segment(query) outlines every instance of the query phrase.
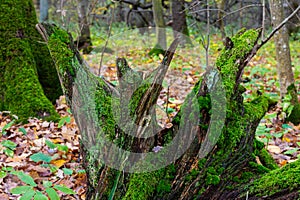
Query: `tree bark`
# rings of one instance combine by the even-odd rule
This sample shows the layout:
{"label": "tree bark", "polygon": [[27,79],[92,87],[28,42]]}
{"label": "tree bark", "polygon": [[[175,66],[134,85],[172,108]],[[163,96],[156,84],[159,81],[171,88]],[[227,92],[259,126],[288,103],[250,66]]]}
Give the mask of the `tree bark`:
{"label": "tree bark", "polygon": [[[291,96],[291,103],[293,107],[292,111],[288,115],[286,119],[296,124],[300,124],[300,105],[298,99],[296,88],[294,85],[295,84],[294,77],[291,60],[289,42],[289,35],[286,26],[283,26],[274,36],[275,47],[276,49],[277,71],[279,81],[280,85],[280,95],[282,99],[288,94]],[[277,26],[284,20],[284,16],[283,1],[279,0],[271,0],[270,3],[271,12],[273,28]]]}
{"label": "tree bark", "polygon": [[189,37],[189,33],[186,20],[186,16],[185,7],[184,5],[185,1],[183,0],[173,0],[172,2],[171,0],[172,14],[172,18],[173,22],[172,25],[174,38],[175,38],[181,35],[181,45],[189,44],[193,44],[192,43]]}
{"label": "tree bark", "polygon": [[30,117],[46,117],[49,119],[57,119],[58,115],[55,110],[52,104],[62,93],[59,81],[55,67],[48,50],[40,35],[36,30],[34,26],[37,22],[35,10],[31,0],[18,0],[14,1],[4,0],[0,2],[1,9],[0,18],[0,40],[2,48],[0,50],[2,56],[0,58],[0,100],[0,110],[8,110],[19,117],[20,120],[26,120]]}
{"label": "tree bark", "polygon": [[78,0],[78,17],[79,23],[80,35],[77,41],[78,50],[79,49],[83,49],[83,53],[87,54],[91,52],[92,50],[92,44],[90,30],[90,24],[88,18],[89,0]]}
{"label": "tree bark", "polygon": [[153,7],[153,11],[154,19],[156,27],[156,41],[157,41],[155,46],[151,51],[149,54],[156,54],[163,53],[166,49],[167,44],[166,41],[166,36],[165,23],[163,14],[162,1],[160,0],[152,0]]}
{"label": "tree bark", "polygon": [[48,20],[48,15],[49,5],[48,0],[40,0],[40,19],[39,17],[40,22],[43,22]]}
{"label": "tree bark", "polygon": [[[38,28],[48,44],[52,56],[55,61],[60,78],[68,101],[80,130],[82,138],[82,153],[84,165],[88,176],[88,199],[200,199],[245,199],[247,194],[253,199],[257,199],[265,195],[269,195],[273,197],[282,195],[290,187],[292,191],[298,191],[300,181],[291,177],[298,177],[299,169],[297,162],[280,169],[264,148],[264,144],[255,139],[255,131],[261,119],[275,102],[262,94],[250,102],[244,102],[242,94],[246,91],[240,83],[243,71],[245,67],[261,46],[256,43],[261,34],[256,30],[241,31],[231,38],[232,45],[223,49],[215,64],[216,68],[209,68],[187,97],[178,114],[173,120],[173,126],[159,131],[157,135],[142,138],[138,135],[130,136],[126,130],[127,128],[135,133],[151,133],[156,122],[151,107],[156,101],[161,87],[161,83],[179,41],[174,41],[167,52],[160,66],[149,76],[144,79],[140,74],[130,69],[125,59],[121,58],[117,59],[118,76],[120,85],[116,87],[110,84],[105,79],[93,76],[72,43],[72,38],[64,31],[52,25],[39,23]],[[114,145],[118,145],[121,149],[126,150],[150,153],[140,158],[130,156],[125,153],[117,159]],[[177,150],[184,147],[185,141],[191,141],[186,150],[176,155]],[[169,144],[175,144],[174,154],[166,150]],[[161,163],[165,163],[169,157],[173,161],[164,167],[159,168]],[[161,147],[158,153],[150,154],[151,148]],[[122,124],[122,119],[132,118],[134,123],[128,122]],[[112,161],[119,161],[119,168],[115,166]],[[101,145],[106,142],[107,137],[111,145]],[[281,181],[278,185],[270,180]],[[288,175],[288,181],[281,178]],[[119,117],[128,112],[125,118]],[[164,157],[167,151],[168,156]],[[293,193],[289,195],[299,195]]]}

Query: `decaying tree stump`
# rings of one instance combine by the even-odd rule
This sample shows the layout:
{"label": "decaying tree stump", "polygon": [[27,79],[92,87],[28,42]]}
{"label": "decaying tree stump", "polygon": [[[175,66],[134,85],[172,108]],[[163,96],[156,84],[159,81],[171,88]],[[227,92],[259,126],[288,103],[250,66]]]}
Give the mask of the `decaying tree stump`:
{"label": "decaying tree stump", "polygon": [[[119,86],[114,86],[103,78],[94,76],[90,71],[74,46],[71,36],[65,31],[53,25],[47,24],[38,24],[37,28],[48,43],[48,47],[55,62],[64,92],[80,130],[82,138],[81,145],[81,152],[88,179],[88,190],[87,199],[226,199],[244,198],[255,199],[266,195],[283,196],[286,191],[299,191],[299,182],[296,178],[299,171],[297,162],[278,170],[276,165],[265,149],[263,144],[255,139],[255,131],[261,119],[275,102],[263,95],[259,95],[250,102],[244,102],[242,94],[246,91],[240,83],[244,68],[262,44],[258,44],[259,30],[242,30],[231,38],[232,45],[223,49],[214,66],[209,68],[196,84],[192,91],[187,97],[179,112],[173,120],[173,126],[167,129],[159,130],[157,124],[153,107],[162,88],[161,84],[178,43],[177,39],[172,43],[160,66],[147,77],[131,69],[124,58],[117,59]],[[284,184],[279,178],[284,176],[289,177],[295,176],[295,182],[292,178]],[[299,195],[297,192],[289,195]],[[279,181],[280,185],[275,182]]]}

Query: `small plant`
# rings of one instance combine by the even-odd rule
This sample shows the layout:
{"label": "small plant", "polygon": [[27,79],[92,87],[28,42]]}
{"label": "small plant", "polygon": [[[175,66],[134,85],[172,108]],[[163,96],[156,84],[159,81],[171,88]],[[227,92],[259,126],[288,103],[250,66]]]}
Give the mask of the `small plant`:
{"label": "small plant", "polygon": [[69,116],[65,116],[61,118],[58,123],[58,128],[60,128],[65,124],[67,124],[71,122],[71,117]]}
{"label": "small plant", "polygon": [[16,148],[17,144],[9,140],[3,140],[1,143],[2,147],[5,147],[2,149],[4,149],[3,151],[7,156],[12,157],[14,156],[14,151]]}
{"label": "small plant", "polygon": [[289,117],[294,107],[295,106],[291,104],[292,96],[290,94],[286,94],[283,100],[282,105],[282,110],[285,115],[285,118]]}
{"label": "small plant", "polygon": [[5,125],[2,129],[2,135],[6,135],[7,134],[7,130],[15,123],[15,120],[12,120],[12,121]]}
{"label": "small plant", "polygon": [[57,192],[58,190],[66,194],[75,194],[75,192],[71,189],[63,185],[53,185],[52,182],[48,181],[43,181],[44,192],[40,191],[36,188],[38,186],[37,185],[34,180],[30,175],[26,174],[22,171],[11,171],[11,174],[15,175],[26,185],[20,186],[18,186],[14,188],[9,191],[13,194],[20,194],[21,196],[20,200],[29,200],[33,198],[35,199],[46,200],[48,199],[48,197],[52,200],[60,200],[59,196]]}

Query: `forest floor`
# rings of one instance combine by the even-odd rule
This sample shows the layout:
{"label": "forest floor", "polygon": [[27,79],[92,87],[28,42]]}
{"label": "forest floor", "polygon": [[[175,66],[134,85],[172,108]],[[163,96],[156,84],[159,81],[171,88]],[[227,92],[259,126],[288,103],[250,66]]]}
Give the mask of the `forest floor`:
{"label": "forest floor", "polygon": [[[34,188],[36,193],[50,196],[49,192],[51,187],[58,194],[61,199],[85,199],[86,175],[81,165],[80,150],[80,134],[75,122],[63,96],[57,102],[56,106],[57,112],[61,115],[61,119],[58,123],[43,121],[35,118],[31,119],[25,124],[16,124],[14,118],[10,116],[8,112],[0,112],[0,200],[17,199],[29,187]],[[178,111],[186,96],[203,72],[205,52],[197,53],[195,47],[188,49],[178,49],[163,84],[163,89],[157,104],[157,117],[162,127],[172,126],[171,119]],[[283,122],[283,102],[279,104],[262,119],[256,133],[257,137],[266,144],[266,148],[271,154],[280,167],[296,160],[300,154],[300,125],[295,125]],[[270,42],[252,60],[244,73],[244,78],[250,78],[244,85],[247,89],[244,97],[247,102],[253,98],[258,90],[267,94],[274,99],[279,100],[279,85],[276,75],[275,47]],[[159,64],[162,56],[150,57],[142,49],[131,47],[120,53],[128,59],[130,66],[136,70],[151,71]],[[100,74],[113,83],[117,84],[115,60],[116,54],[105,54]],[[297,66],[295,70],[296,84],[299,88],[300,76],[300,45],[297,41],[291,44],[291,52],[294,66]],[[84,57],[88,62],[93,72],[98,75],[100,59],[100,53],[94,53]],[[213,63],[221,46],[221,41],[214,37],[215,43],[211,44],[210,57],[210,62]],[[20,194],[11,194],[12,190]]]}

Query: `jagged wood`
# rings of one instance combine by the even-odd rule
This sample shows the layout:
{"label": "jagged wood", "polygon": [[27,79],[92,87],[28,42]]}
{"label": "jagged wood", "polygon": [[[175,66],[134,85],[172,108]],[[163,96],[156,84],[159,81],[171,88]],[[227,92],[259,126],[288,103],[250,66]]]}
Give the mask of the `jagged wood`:
{"label": "jagged wood", "polygon": [[[162,169],[151,172],[130,174],[118,172],[105,166],[97,156],[91,154],[91,149],[99,147],[96,135],[89,135],[89,131],[95,127],[84,127],[85,116],[77,115],[81,112],[73,107],[73,113],[82,135],[88,142],[83,141],[82,152],[85,168],[87,172],[89,185],[87,199],[107,199],[110,195],[117,199],[192,199],[245,199],[247,194],[252,199],[262,198],[262,196],[269,195],[274,198],[287,196],[286,191],[290,191],[290,196],[298,196],[299,182],[295,177],[298,173],[298,161],[281,169],[277,169],[276,165],[264,148],[264,145],[255,139],[255,131],[260,120],[275,102],[262,94],[250,102],[244,102],[242,94],[246,91],[240,84],[244,68],[259,49],[258,39],[260,35],[258,30],[242,30],[232,37],[233,46],[229,49],[224,48],[217,60],[215,66],[207,70],[203,77],[196,83],[192,93],[196,94],[199,105],[199,125],[193,129],[197,134],[188,150],[172,164]],[[98,116],[90,116],[95,123],[99,123],[104,130],[104,134],[116,143],[125,148],[120,137],[124,137],[120,128],[115,127],[116,123],[111,115],[112,111],[113,93],[118,97],[125,95],[121,90],[117,90],[105,80],[91,75],[73,45],[70,35],[63,30],[51,25],[38,24],[38,27],[48,44],[52,56],[55,61],[64,91],[71,106],[73,97],[79,101],[76,105],[85,103],[90,106],[95,103]],[[214,78],[216,73],[219,73],[223,84],[222,90],[216,90],[217,94],[225,93],[226,107],[225,125],[220,124],[221,133],[219,138],[210,150],[209,154],[201,156],[201,149],[205,142],[211,120],[212,103],[217,106],[222,106],[214,102],[209,89],[215,85]],[[91,101],[80,96],[72,90],[74,78],[80,74],[86,76],[84,79],[97,84],[96,90],[89,91],[79,88],[78,92],[90,92],[90,96],[97,94],[96,103]],[[182,109],[173,121],[173,127],[162,130],[157,138],[163,146],[176,136],[180,126],[186,126],[182,118],[186,117]],[[139,99],[146,97],[150,84],[138,87],[130,85],[129,81],[122,79],[122,71],[120,67],[119,72],[121,88],[128,86]],[[120,59],[116,62],[128,69],[124,60]],[[188,97],[181,108],[191,105]],[[133,100],[130,108],[139,108],[138,104]],[[289,181],[279,180],[284,176],[289,176]],[[134,109],[133,115],[139,114],[139,109]],[[132,72],[134,76],[141,77],[138,73]],[[80,85],[89,86],[88,82],[84,82]],[[280,181],[280,183],[273,182],[272,177],[276,181]],[[151,145],[144,149],[151,149]],[[150,101],[152,105],[154,101]]]}

